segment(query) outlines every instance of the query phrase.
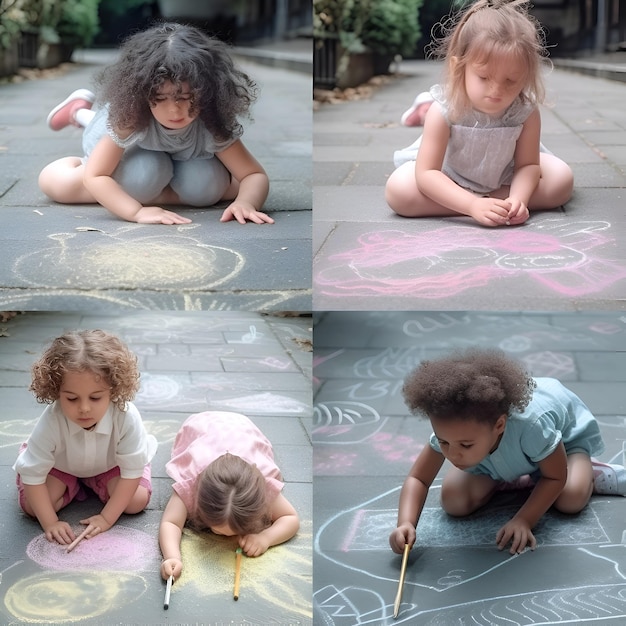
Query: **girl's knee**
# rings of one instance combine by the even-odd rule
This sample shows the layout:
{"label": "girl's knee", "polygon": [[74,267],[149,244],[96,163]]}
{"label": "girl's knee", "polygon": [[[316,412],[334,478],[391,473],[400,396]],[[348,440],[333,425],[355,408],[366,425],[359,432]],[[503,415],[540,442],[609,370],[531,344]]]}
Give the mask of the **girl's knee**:
{"label": "girl's knee", "polygon": [[127,151],[122,160],[114,172],[113,177],[128,194],[140,203],[145,204],[154,200],[170,182],[173,175],[173,165],[171,159],[167,153],[137,149]]}
{"label": "girl's knee", "polygon": [[454,517],[463,517],[469,515],[477,508],[471,500],[470,496],[467,491],[452,487],[442,488],[441,497],[441,506],[446,513]]}
{"label": "girl's knee", "polygon": [[181,203],[193,206],[211,206],[223,199],[231,184],[231,176],[229,171],[216,157],[209,159],[197,159],[186,161],[174,162],[174,173],[170,185],[177,195]]}
{"label": "girl's knee", "polygon": [[583,510],[588,503],[593,491],[593,483],[586,485],[566,486],[554,503],[555,508],[562,513],[569,514],[576,514]]}
{"label": "girl's knee", "polygon": [[144,486],[139,486],[136,491],[131,501],[126,508],[124,512],[127,514],[136,514],[142,512],[147,506],[150,500],[150,492]]}

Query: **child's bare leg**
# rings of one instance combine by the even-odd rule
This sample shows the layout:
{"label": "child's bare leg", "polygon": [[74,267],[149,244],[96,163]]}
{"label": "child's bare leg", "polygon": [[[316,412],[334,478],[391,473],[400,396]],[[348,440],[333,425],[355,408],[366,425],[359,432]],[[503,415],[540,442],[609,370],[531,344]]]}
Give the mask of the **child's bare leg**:
{"label": "child's bare leg", "polygon": [[95,199],[88,190],[84,187],[83,180],[84,165],[79,157],[65,157],[55,161],[44,167],[39,176],[39,187],[48,197],[57,202],[67,204],[79,204],[96,203]]}
{"label": "child's bare leg", "polygon": [[[55,512],[57,512],[63,507],[63,497],[67,488],[66,484],[54,476],[48,474],[46,481],[46,486]],[[31,505],[25,497],[24,502],[24,511],[32,517],[36,517]]]}
{"label": "child's bare leg", "polygon": [[420,192],[415,179],[415,162],[411,161],[403,164],[394,171],[387,181],[385,189],[385,197],[390,208],[399,215],[406,217],[449,216],[459,216],[460,214],[435,202]]}
{"label": "child's bare leg", "polygon": [[554,503],[555,508],[564,513],[574,514],[580,512],[587,504],[592,494],[594,477],[592,465],[590,457],[584,453],[575,453],[567,456],[568,468],[567,480],[564,488]]}
{"label": "child's bare leg", "polygon": [[[136,514],[142,512],[146,507],[150,499],[150,495],[147,489],[143,486],[139,485],[124,512],[127,514]],[[111,479],[107,484],[107,490],[110,497],[113,492],[120,479],[119,476]]]}
{"label": "child's bare leg", "polygon": [[546,153],[540,153],[540,159],[541,177],[538,185],[531,197],[528,206],[530,210],[547,209],[552,209],[560,206],[566,203],[571,197],[573,189],[573,174],[571,168],[563,161],[554,155]]}
{"label": "child's bare leg", "polygon": [[469,515],[487,503],[493,495],[498,483],[486,475],[473,475],[452,466],[445,477],[442,485],[441,500],[443,509],[450,515],[459,517]]}

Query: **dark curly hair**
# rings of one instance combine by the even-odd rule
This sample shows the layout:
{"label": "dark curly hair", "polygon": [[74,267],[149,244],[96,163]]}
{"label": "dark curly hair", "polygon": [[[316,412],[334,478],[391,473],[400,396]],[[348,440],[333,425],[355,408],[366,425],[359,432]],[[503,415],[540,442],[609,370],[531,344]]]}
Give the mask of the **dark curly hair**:
{"label": "dark curly hair", "polygon": [[101,330],[71,331],[55,339],[32,367],[32,381],[29,390],[33,391],[39,403],[51,404],[58,399],[64,375],[68,372],[78,372],[89,371],[102,377],[111,387],[110,394],[111,400],[121,411],[125,410],[126,402],[133,399],[139,387],[139,373],[136,355],[129,350],[118,337]]}
{"label": "dark curly hair", "polygon": [[438,360],[424,361],[406,378],[403,388],[404,399],[412,413],[422,413],[429,417],[440,418],[469,419],[494,424],[501,415],[508,414],[512,408],[522,411],[531,400],[536,383],[523,366],[499,350],[472,348],[464,351],[459,351]]}
{"label": "dark curly hair", "polygon": [[133,34],[122,43],[118,61],[102,70],[94,79],[99,89],[98,100],[109,105],[109,123],[114,129],[139,130],[147,126],[152,117],[150,106],[164,82],[169,81],[176,87],[176,94],[182,93],[182,83],[188,83],[191,96],[190,114],[196,114],[219,142],[241,137],[243,130],[237,116],[249,116],[249,109],[257,94],[256,84],[242,71],[235,67],[227,44],[206,34],[197,28],[177,23],[161,23],[143,31]]}

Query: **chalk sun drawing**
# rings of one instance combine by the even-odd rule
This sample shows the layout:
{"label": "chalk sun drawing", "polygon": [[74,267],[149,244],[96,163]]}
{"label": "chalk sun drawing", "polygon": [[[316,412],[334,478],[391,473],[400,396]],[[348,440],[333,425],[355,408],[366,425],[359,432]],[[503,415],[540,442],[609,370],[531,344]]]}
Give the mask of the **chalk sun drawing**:
{"label": "chalk sun drawing", "polygon": [[357,402],[334,401],[326,403],[317,403],[313,409],[313,437],[315,442],[327,444],[345,444],[362,442],[370,437],[384,426],[388,418],[382,419],[378,412],[370,406]]}
{"label": "chalk sun drawing", "polygon": [[[242,564],[242,572],[240,601],[254,602],[254,598],[258,598],[277,607],[285,617],[290,616],[312,617],[310,584],[312,572],[311,545],[311,520],[302,520],[297,539],[271,548],[258,558],[245,558]],[[199,596],[214,596],[227,597],[233,590],[235,551],[237,544],[234,539],[185,529],[181,543],[181,554],[184,566],[183,574],[173,587],[172,596],[174,602],[176,586],[193,585]]]}
{"label": "chalk sun drawing", "polygon": [[[245,260],[241,254],[231,249],[204,244],[191,237],[181,234],[169,236],[165,242],[161,236],[126,239],[119,235],[127,229],[122,229],[117,233],[97,238],[89,247],[83,248],[76,242],[82,243],[83,238],[73,233],[57,233],[47,236],[58,245],[25,255],[15,262],[14,271],[21,279],[33,286],[44,287],[61,283],[79,289],[108,288],[122,289],[135,288],[139,285],[146,289],[166,290],[183,286],[188,289],[210,289],[230,280],[242,270]],[[41,265],[46,267],[45,279],[41,277]]]}
{"label": "chalk sun drawing", "polygon": [[79,622],[100,617],[115,607],[122,607],[142,596],[147,588],[146,581],[139,576],[119,571],[113,576],[106,572],[74,572],[58,571],[52,573],[46,572],[22,578],[8,589],[4,598],[5,608],[21,623],[46,623],[53,624]]}
{"label": "chalk sun drawing", "polygon": [[320,294],[335,296],[395,295],[415,298],[438,299],[452,296],[501,280],[524,275],[550,290],[564,296],[574,297],[597,293],[626,278],[626,267],[622,261],[600,257],[593,253],[615,245],[615,238],[607,234],[612,225],[605,221],[567,221],[559,219],[539,219],[519,229],[486,231],[476,227],[457,224],[421,233],[390,230],[365,233],[358,237],[356,248],[329,257],[330,265],[318,272],[315,281]]}
{"label": "chalk sun drawing", "polygon": [[[119,525],[115,525],[109,530],[90,539],[81,541],[72,552],[66,553],[66,547],[47,540],[44,534],[39,535],[29,542],[26,551],[29,558],[46,570],[85,570],[136,571],[154,566],[161,558],[156,538],[141,531]],[[75,528],[75,534],[80,534],[84,528]]]}

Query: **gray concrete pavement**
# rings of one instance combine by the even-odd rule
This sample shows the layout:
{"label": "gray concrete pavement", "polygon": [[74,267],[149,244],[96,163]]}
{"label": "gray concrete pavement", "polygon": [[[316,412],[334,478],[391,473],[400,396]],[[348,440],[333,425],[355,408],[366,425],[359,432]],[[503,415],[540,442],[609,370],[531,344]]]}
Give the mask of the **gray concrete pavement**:
{"label": "gray concrete pavement", "polygon": [[622,464],[625,438],[626,404],[623,391],[626,378],[626,319],[619,313],[514,313],[429,311],[425,312],[328,312],[315,315],[314,377],[315,385],[313,428],[314,454],[314,623],[327,626],[404,624],[421,626],[475,624],[486,626],[581,623],[603,626],[626,622],[626,497],[594,495],[581,514],[570,516],[548,511],[534,530],[538,548],[513,557],[495,547],[495,534],[528,498],[528,491],[500,492],[489,504],[467,518],[451,518],[441,511],[439,493],[447,462],[431,488],[417,531],[417,542],[411,552],[398,620],[392,618],[402,558],[389,550],[388,536],[397,523],[398,492],[419,450],[427,443],[432,429],[426,419],[409,415],[400,392],[406,375],[423,360],[471,346],[500,348],[521,361],[534,376],[556,377],[581,397],[597,418],[607,448],[600,460]]}
{"label": "gray concrete pavement", "polygon": [[411,144],[422,129],[402,127],[398,120],[417,92],[425,90],[440,79],[440,64],[428,61],[402,62],[398,73],[365,99],[321,105],[314,114],[314,187],[313,266],[314,307],[319,310],[499,309],[521,310],[623,309],[626,305],[626,251],[621,244],[626,234],[624,213],[626,172],[626,120],[623,109],[626,84],[556,69],[545,80],[551,106],[542,108],[542,139],[547,147],[571,165],[576,179],[573,199],[562,209],[534,213],[525,226],[489,230],[466,218],[404,219],[393,214],[384,201],[384,184],[393,170],[393,151]]}
{"label": "gray concrete pavement", "polygon": [[4,227],[0,236],[0,304],[3,308],[73,310],[89,308],[226,309],[252,310],[311,309],[311,136],[310,73],[260,65],[243,58],[239,61],[260,86],[260,96],[252,111],[254,122],[246,122],[243,140],[268,171],[272,187],[265,208],[277,222],[272,226],[222,224],[218,221],[225,204],[206,209],[184,207],[180,210],[194,222],[182,226],[139,225],[122,221],[98,205],[61,205],[50,202],[37,186],[37,176],[44,165],[58,157],[81,154],[81,131],[72,127],[54,134],[44,122],[51,108],[78,87],[92,87],[92,74],[114,58],[115,51],[92,50],[75,53],[75,63],[51,73],[45,78],[0,85],[0,213]]}
{"label": "gray concrete pavement", "polygon": [[[3,539],[0,551],[0,624],[84,624],[88,626],[119,624],[291,625],[311,626],[312,521],[311,368],[311,317],[292,318],[241,312],[127,312],[120,315],[31,312],[0,324],[0,502],[0,524]],[[101,328],[119,335],[139,357],[141,388],[135,402],[149,431],[160,444],[152,466],[154,491],[147,511],[137,515],[124,515],[101,539],[88,540],[68,555],[58,545],[47,543],[38,523],[24,516],[17,504],[13,465],[21,442],[27,438],[42,410],[28,390],[31,365],[49,340],[72,328]],[[301,530],[291,541],[271,549],[258,559],[243,559],[239,601],[233,602],[234,553],[233,540],[186,530],[181,544],[186,571],[172,589],[169,610],[163,611],[165,587],[159,573],[161,557],[157,541],[158,527],[163,509],[171,494],[171,481],[164,470],[177,429],[190,413],[214,409],[246,413],[269,438],[286,483],[284,493],[301,515]],[[101,510],[101,504],[94,496],[65,508],[60,516],[78,529],[80,520]]]}

